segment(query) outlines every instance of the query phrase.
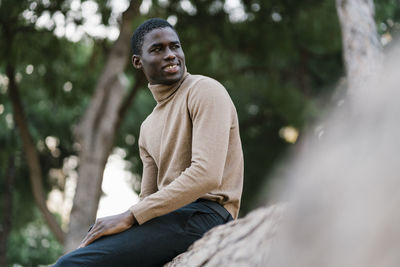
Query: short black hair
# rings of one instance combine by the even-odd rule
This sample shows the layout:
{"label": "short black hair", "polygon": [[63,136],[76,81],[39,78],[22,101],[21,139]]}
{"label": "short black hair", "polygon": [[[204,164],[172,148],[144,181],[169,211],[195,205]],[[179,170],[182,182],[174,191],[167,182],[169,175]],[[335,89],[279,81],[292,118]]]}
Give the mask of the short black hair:
{"label": "short black hair", "polygon": [[131,46],[133,54],[137,55],[141,55],[142,53],[142,48],[145,35],[151,31],[155,29],[159,29],[169,27],[177,33],[173,26],[167,21],[163,19],[159,18],[151,18],[142,23],[135,31],[132,36],[131,41]]}

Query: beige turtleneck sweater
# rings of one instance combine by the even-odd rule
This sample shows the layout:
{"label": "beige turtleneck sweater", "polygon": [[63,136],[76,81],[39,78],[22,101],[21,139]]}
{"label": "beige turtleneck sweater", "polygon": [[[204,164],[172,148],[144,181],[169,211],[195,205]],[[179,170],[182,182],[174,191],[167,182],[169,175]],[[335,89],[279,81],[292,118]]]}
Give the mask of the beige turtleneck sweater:
{"label": "beige turtleneck sweater", "polygon": [[180,81],[172,85],[148,85],[157,103],[153,111],[142,124],[140,132],[139,143],[140,156],[143,163],[143,170],[140,201],[130,208],[138,223],[142,224],[151,219],[168,213],[178,209],[200,198],[216,201],[225,207],[233,217],[237,219],[243,183],[243,157],[236,110],[225,88],[215,80],[204,76],[185,73]]}

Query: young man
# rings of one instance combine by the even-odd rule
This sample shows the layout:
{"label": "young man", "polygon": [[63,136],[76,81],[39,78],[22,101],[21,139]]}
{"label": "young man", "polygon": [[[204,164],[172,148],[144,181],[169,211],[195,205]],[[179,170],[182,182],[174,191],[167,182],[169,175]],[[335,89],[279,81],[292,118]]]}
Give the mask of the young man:
{"label": "young man", "polygon": [[225,223],[237,217],[240,204],[243,180],[243,159],[236,110],[225,88],[218,82],[205,76],[189,74],[186,70],[184,54],[176,31],[167,21],[160,19],[150,19],[137,28],[132,38],[133,57],[132,62],[134,67],[143,71],[149,83],[149,88],[157,103],[153,111],[142,124],[139,139],[140,156],[143,163],[143,170],[140,201],[125,212],[117,215],[98,219],[82,242],[78,249],[60,258],[55,266],[161,266],[183,252],[196,240],[214,226]]}

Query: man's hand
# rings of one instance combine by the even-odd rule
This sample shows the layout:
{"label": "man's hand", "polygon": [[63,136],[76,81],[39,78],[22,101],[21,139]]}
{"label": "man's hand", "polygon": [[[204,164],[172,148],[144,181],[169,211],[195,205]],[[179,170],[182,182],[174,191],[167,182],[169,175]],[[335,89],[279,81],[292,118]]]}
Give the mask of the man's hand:
{"label": "man's hand", "polygon": [[78,248],[84,247],[91,243],[97,239],[103,236],[115,234],[124,231],[128,229],[135,223],[135,218],[129,210],[123,213],[111,216],[101,218],[97,219],[95,223],[86,236]]}

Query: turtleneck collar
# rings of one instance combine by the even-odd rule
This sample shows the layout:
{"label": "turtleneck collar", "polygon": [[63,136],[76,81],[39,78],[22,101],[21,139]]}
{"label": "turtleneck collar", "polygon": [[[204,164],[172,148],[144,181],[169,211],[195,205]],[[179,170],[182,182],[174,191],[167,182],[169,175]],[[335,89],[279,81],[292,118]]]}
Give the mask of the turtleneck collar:
{"label": "turtleneck collar", "polygon": [[185,79],[189,74],[186,68],[185,69],[184,74],[180,80],[170,85],[158,84],[148,84],[148,88],[149,88],[155,100],[159,103],[166,99],[176,92],[177,90]]}

